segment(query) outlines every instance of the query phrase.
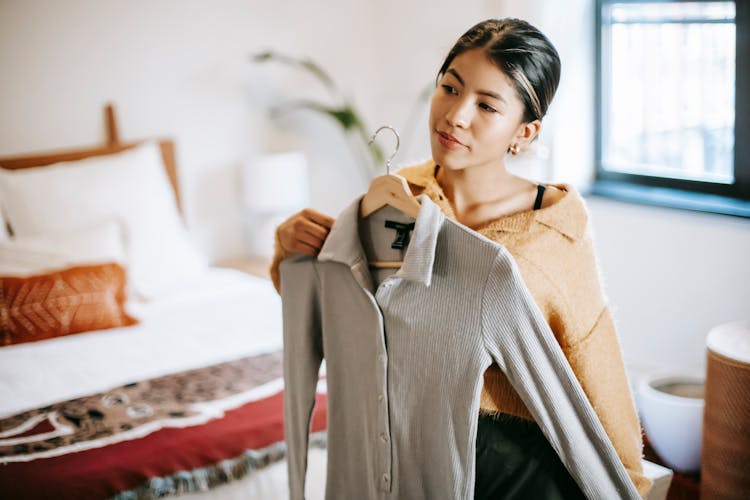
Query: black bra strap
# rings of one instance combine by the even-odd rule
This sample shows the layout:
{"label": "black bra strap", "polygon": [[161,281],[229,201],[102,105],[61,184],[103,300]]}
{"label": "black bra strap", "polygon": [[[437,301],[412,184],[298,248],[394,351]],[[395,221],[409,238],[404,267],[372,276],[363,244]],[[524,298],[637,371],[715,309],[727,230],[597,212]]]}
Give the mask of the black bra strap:
{"label": "black bra strap", "polygon": [[544,185],[540,184],[537,187],[537,194],[533,209],[537,210],[542,207],[541,206],[544,192],[546,188]]}

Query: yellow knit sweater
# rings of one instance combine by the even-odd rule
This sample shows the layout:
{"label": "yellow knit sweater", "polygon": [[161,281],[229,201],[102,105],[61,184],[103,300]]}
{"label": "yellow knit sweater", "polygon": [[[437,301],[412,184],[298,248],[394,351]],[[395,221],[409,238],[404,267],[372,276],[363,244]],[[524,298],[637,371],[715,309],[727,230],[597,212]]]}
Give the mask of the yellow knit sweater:
{"label": "yellow knit sweater", "polygon": [[[643,474],[641,462],[642,450],[641,428],[626,375],[620,347],[612,317],[601,288],[596,260],[587,222],[588,216],[583,200],[573,188],[567,185],[555,185],[566,193],[560,200],[545,208],[508,215],[481,227],[477,231],[486,237],[505,246],[514,257],[526,285],[548,323],[641,496],[648,492],[652,482]],[[501,412],[532,420],[532,416],[497,365],[493,365],[485,373],[480,405],[481,411],[487,413]],[[398,173],[407,179],[413,194],[427,194],[449,218],[456,219],[453,210],[435,177],[435,163],[431,160],[419,165],[402,169]],[[276,251],[271,268],[271,276],[275,286],[279,288],[278,264],[287,256],[276,238]]]}

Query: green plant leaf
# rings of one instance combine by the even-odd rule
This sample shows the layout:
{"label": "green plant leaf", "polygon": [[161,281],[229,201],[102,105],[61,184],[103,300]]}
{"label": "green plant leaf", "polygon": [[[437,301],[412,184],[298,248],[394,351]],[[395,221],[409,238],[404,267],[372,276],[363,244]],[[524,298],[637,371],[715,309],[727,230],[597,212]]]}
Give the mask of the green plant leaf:
{"label": "green plant leaf", "polygon": [[305,109],[318,112],[333,118],[339,125],[347,131],[355,127],[359,126],[361,122],[356,113],[352,108],[348,107],[339,108],[335,107],[327,106],[317,102],[309,100],[295,100],[276,107],[272,109],[273,116],[278,117],[279,115],[295,109]]}
{"label": "green plant leaf", "polygon": [[320,66],[311,60],[309,59],[299,61],[299,64],[314,75],[325,84],[328,88],[332,90],[336,90],[336,86],[329,74],[323,70]]}
{"label": "green plant leaf", "polygon": [[303,59],[290,56],[271,50],[267,50],[255,54],[250,57],[252,61],[258,63],[263,63],[273,61],[300,68],[310,73],[320,81],[334,94],[339,92],[333,80],[327,72],[322,69],[319,65],[309,58]]}
{"label": "green plant leaf", "polygon": [[263,51],[265,52],[260,52],[253,55],[252,56],[251,58],[253,62],[265,62],[270,60],[274,58],[274,53],[271,51]]}
{"label": "green plant leaf", "polygon": [[[355,107],[341,94],[330,75],[311,59],[296,58],[273,50],[265,50],[252,55],[251,60],[256,63],[264,63],[273,61],[302,69],[311,74],[326,86],[334,97],[343,104],[336,106],[331,106],[307,99],[293,100],[271,108],[270,113],[273,118],[277,118],[283,114],[296,109],[305,109],[323,114],[337,122],[342,128],[346,134],[353,134],[367,146],[369,139],[369,135],[361,118]],[[365,148],[374,161],[376,168],[385,164],[385,156],[381,148],[376,142]]]}

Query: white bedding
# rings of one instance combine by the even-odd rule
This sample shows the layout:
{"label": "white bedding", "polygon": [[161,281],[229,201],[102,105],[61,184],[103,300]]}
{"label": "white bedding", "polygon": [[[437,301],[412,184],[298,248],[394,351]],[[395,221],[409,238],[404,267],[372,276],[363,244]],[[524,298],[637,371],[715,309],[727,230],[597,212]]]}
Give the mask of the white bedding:
{"label": "white bedding", "polygon": [[205,273],[173,287],[148,303],[130,303],[130,310],[142,322],[132,327],[104,330],[0,348],[0,416],[12,414],[58,401],[92,394],[135,381],[278,349],[282,347],[281,300],[270,282],[230,269],[209,268]]}
{"label": "white bedding", "polygon": [[[209,268],[206,273],[179,284],[148,303],[130,303],[129,308],[142,322],[134,327],[104,330],[0,348],[0,415],[13,414],[54,402],[99,392],[134,381],[280,349],[282,345],[281,301],[271,282],[229,269]],[[285,460],[213,490],[186,496],[197,499],[234,500],[245,498],[272,500],[288,497]],[[311,500],[324,498],[326,451],[311,449],[306,494]]]}

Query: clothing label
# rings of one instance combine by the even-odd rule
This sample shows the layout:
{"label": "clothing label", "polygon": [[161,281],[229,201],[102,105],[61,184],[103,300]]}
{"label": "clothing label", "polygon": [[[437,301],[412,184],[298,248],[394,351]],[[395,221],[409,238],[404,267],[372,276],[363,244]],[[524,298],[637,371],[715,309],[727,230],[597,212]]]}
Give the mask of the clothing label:
{"label": "clothing label", "polygon": [[396,221],[386,220],[385,223],[385,227],[391,229],[395,229],[397,233],[396,239],[394,241],[391,246],[392,249],[403,249],[408,245],[410,232],[415,228],[415,223],[406,224],[397,222]]}

